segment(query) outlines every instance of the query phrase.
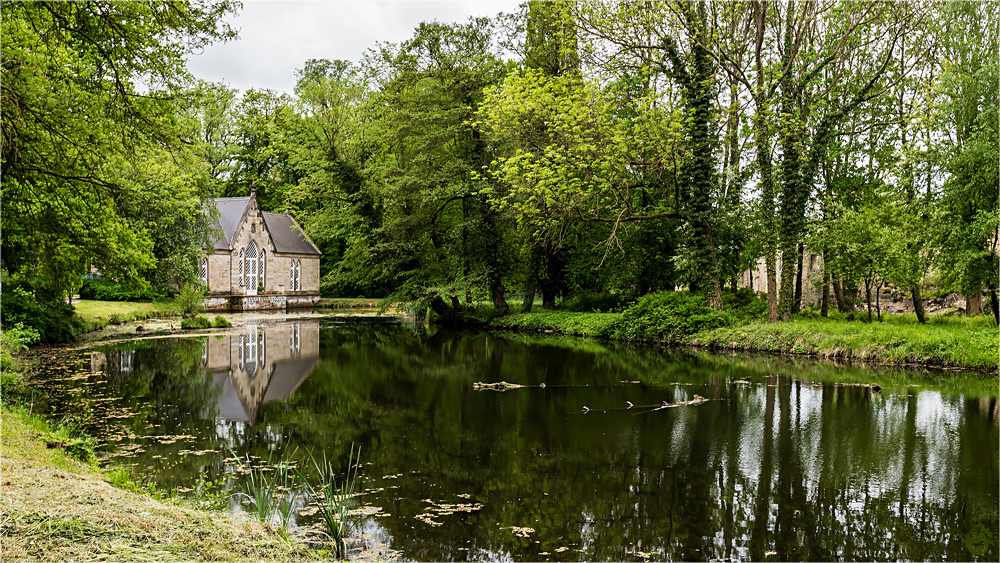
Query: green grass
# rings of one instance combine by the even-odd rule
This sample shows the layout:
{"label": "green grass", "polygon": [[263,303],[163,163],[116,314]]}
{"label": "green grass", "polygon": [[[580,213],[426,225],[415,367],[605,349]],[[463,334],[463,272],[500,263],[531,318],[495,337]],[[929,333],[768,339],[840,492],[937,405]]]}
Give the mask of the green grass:
{"label": "green grass", "polygon": [[[760,321],[700,331],[677,340],[677,344],[723,349],[827,357],[889,365],[918,365],[966,368],[996,372],[1000,355],[998,330],[989,316],[931,316],[925,325],[919,324],[914,315],[883,315],[883,322],[865,322],[863,316],[849,321],[844,315],[834,314],[829,318],[796,318],[792,322],[772,324]],[[489,323],[492,328],[624,340],[618,327],[624,315],[616,313],[576,313],[564,311],[537,311],[498,318]]]}
{"label": "green grass", "polygon": [[996,371],[998,363],[998,331],[988,316],[964,317],[934,317],[925,325],[920,325],[910,314],[887,318],[883,323],[825,319],[800,319],[787,323],[756,322],[741,326],[725,327],[698,333],[688,338],[686,343],[724,349],[760,351],[785,354],[813,355],[895,365],[915,364],[950,367],[960,367]]}
{"label": "green grass", "polygon": [[260,524],[233,521],[216,513],[168,503],[113,486],[110,481],[129,482],[119,472],[107,475],[94,466],[71,459],[62,448],[47,448],[47,437],[57,433],[45,420],[22,409],[4,407],[0,413],[3,420],[0,430],[3,446],[3,517],[0,547],[5,560],[78,561],[126,560],[131,561],[313,561],[334,559],[334,554],[327,550],[312,550]]}
{"label": "green grass", "polygon": [[172,301],[160,302],[128,302],[81,300],[74,304],[76,315],[85,322],[85,331],[89,332],[102,329],[108,325],[152,318],[178,316],[180,312]]}
{"label": "green grass", "polygon": [[366,309],[377,308],[381,299],[373,298],[322,298],[316,305],[317,308],[325,308],[344,309],[361,308]]}

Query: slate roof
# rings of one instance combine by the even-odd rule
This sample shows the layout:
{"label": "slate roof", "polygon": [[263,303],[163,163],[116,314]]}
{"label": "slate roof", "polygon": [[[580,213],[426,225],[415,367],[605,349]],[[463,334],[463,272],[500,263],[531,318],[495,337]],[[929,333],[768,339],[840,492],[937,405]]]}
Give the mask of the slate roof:
{"label": "slate roof", "polygon": [[281,213],[262,212],[265,224],[271,236],[276,251],[282,253],[313,254],[320,255],[320,251],[306,236],[302,230],[290,215]]}
{"label": "slate roof", "polygon": [[238,227],[251,198],[248,196],[246,197],[218,198],[214,200],[220,215],[219,219],[220,223],[216,223],[212,226],[222,231],[222,236],[214,242],[214,249],[221,250],[231,250],[229,242],[232,241]]}
{"label": "slate roof", "polygon": [[[280,253],[311,254],[318,255],[322,253],[308,238],[290,215],[282,213],[262,212],[266,228],[269,232],[276,251]],[[219,230],[220,237],[213,244],[214,249],[227,251],[232,249],[230,243],[234,237],[250,201],[253,196],[245,197],[218,198],[214,200],[219,213],[219,221],[212,226]]]}

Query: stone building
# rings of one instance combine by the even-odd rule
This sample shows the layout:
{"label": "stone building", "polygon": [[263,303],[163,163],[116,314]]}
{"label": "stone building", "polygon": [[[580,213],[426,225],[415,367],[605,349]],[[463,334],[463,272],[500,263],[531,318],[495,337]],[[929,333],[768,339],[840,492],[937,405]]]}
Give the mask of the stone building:
{"label": "stone building", "polygon": [[311,306],[319,300],[319,258],[321,253],[288,213],[274,213],[261,210],[254,191],[248,197],[220,198],[213,200],[219,212],[219,223],[215,225],[220,235],[209,254],[201,261],[200,275],[209,292],[206,307],[211,310],[248,310]]}
{"label": "stone building", "polygon": [[[822,255],[814,253],[807,248],[803,251],[802,280],[802,300],[801,304],[803,308],[811,306],[819,307],[822,299],[823,263]],[[766,267],[766,258],[760,257],[753,268],[744,271],[739,283],[739,287],[750,287],[756,292],[767,294]],[[782,263],[781,252],[778,251],[776,259],[777,271],[776,281],[780,285]]]}

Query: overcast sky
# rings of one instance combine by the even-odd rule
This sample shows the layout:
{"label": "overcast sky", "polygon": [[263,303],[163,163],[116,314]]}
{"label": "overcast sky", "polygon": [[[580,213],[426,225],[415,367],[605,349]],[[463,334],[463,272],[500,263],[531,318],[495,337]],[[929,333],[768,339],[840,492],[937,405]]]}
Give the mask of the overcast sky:
{"label": "overcast sky", "polygon": [[422,21],[464,22],[471,16],[492,16],[499,12],[514,12],[519,4],[518,0],[439,1],[416,0],[244,0],[243,7],[232,23],[239,32],[239,38],[228,43],[212,45],[189,59],[189,69],[197,78],[214,82],[223,82],[238,89],[263,88],[290,93],[294,86],[294,73],[309,58],[343,59],[357,63],[365,52],[379,42],[400,42],[410,37],[416,25]]}

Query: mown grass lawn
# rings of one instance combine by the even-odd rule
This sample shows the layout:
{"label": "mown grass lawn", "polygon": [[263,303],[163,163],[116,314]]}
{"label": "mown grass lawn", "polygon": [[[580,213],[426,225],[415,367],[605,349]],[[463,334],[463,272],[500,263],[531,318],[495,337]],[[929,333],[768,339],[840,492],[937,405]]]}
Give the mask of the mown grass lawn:
{"label": "mown grass lawn", "polygon": [[45,421],[21,409],[3,407],[2,441],[4,445],[2,495],[3,533],[0,537],[0,548],[5,560],[66,561],[311,561],[332,559],[332,552],[312,550],[260,524],[234,521],[221,514],[164,502],[112,486],[102,472],[94,466],[71,459],[61,448],[47,448],[52,432]]}

